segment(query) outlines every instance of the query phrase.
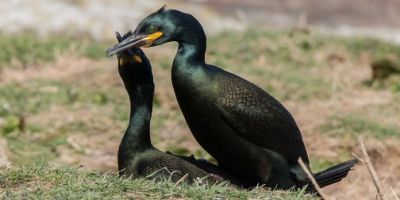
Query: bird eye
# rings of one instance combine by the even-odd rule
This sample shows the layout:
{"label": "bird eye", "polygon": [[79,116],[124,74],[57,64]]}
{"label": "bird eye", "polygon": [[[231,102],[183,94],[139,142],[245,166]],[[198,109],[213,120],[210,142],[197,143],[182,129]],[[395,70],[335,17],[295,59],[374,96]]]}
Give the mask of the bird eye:
{"label": "bird eye", "polygon": [[151,25],[147,27],[146,30],[147,33],[153,33],[157,31],[158,29],[159,28],[154,25]]}

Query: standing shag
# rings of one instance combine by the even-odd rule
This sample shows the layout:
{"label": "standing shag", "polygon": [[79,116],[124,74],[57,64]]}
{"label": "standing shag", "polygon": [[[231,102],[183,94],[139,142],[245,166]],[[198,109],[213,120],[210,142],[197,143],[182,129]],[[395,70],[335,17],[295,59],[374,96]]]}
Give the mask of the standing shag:
{"label": "standing shag", "polygon": [[[214,183],[229,180],[235,184],[235,179],[214,165],[205,161],[197,160],[192,157],[176,156],[169,153],[163,153],[151,144],[150,135],[150,122],[151,118],[154,88],[153,78],[150,63],[143,51],[138,48],[131,48],[118,53],[118,70],[129,96],[131,106],[131,110],[129,124],[119,147],[118,154],[118,164],[120,175],[125,175],[135,177],[145,177],[150,175],[154,178],[162,177],[167,178],[171,177],[175,182],[187,174],[186,182],[191,183],[196,177],[200,178],[207,177],[207,182]],[[117,38],[120,41],[132,33],[129,33],[122,37],[117,32]]]}
{"label": "standing shag", "polygon": [[[252,83],[232,73],[225,71],[218,67],[205,63],[206,36],[200,23],[191,15],[175,10],[168,10],[163,8],[141,21],[132,35],[107,50],[109,56],[131,47],[148,47],[160,45],[172,41],[178,42],[179,46],[172,68],[172,82],[178,102],[187,123],[196,139],[218,162],[222,166],[235,174],[249,185],[264,184],[268,186],[286,189],[293,187],[301,187],[309,183],[308,178],[297,162],[300,157],[308,165],[309,161],[299,128],[291,115],[279,101]],[[313,175],[321,187],[337,182],[344,178],[357,160],[350,160]]]}

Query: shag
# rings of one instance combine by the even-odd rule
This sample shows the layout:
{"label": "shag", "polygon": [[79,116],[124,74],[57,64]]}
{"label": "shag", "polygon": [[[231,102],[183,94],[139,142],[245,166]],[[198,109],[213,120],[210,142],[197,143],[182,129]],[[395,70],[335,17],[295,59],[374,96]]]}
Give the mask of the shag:
{"label": "shag", "polygon": [[[118,70],[129,96],[131,107],[131,111],[128,126],[119,147],[118,154],[118,166],[121,176],[144,177],[172,179],[174,182],[186,175],[186,182],[191,183],[197,178],[206,178],[206,182],[213,183],[229,180],[235,184],[235,179],[227,173],[220,169],[216,166],[203,160],[197,160],[192,156],[187,157],[183,156],[176,156],[170,153],[166,153],[162,152],[153,146],[150,139],[150,122],[151,118],[154,89],[153,77],[150,63],[143,51],[138,48],[130,48],[118,53]],[[122,38],[118,32],[116,34],[119,41],[121,41],[132,33],[127,32]]]}
{"label": "shag", "polygon": [[[282,104],[269,94],[254,84],[236,75],[226,71],[216,66],[205,64],[206,36],[201,24],[191,15],[164,7],[142,20],[132,34],[121,42],[108,49],[107,54],[111,56],[125,49],[133,47],[150,47],[160,45],[172,41],[178,42],[179,46],[172,67],[172,81],[177,100],[186,121],[192,133],[201,146],[213,156],[221,166],[233,173],[249,186],[260,184],[275,188],[286,189],[294,187],[302,187],[310,183],[306,175],[298,163],[299,157],[309,166],[309,160],[300,131],[292,116]],[[344,178],[357,160],[350,160],[313,175],[321,187],[337,182]]]}

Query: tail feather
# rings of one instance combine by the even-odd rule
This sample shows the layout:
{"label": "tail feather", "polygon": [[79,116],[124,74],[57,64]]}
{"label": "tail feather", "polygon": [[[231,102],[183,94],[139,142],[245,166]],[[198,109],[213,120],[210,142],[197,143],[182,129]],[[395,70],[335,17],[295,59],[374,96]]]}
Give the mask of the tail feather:
{"label": "tail feather", "polygon": [[344,177],[346,177],[348,173],[352,168],[358,161],[357,159],[353,159],[348,161],[347,161],[329,168],[318,173],[314,174],[314,176],[317,182],[320,187],[324,187],[331,184],[341,181]]}

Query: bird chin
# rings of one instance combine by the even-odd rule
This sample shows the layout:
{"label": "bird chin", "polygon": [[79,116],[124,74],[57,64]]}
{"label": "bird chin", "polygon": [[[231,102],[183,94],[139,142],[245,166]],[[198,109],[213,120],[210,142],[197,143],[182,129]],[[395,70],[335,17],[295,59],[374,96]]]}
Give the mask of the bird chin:
{"label": "bird chin", "polygon": [[152,46],[154,42],[155,41],[148,40],[144,42],[146,43],[142,45],[139,47],[143,47],[148,48]]}
{"label": "bird chin", "polygon": [[146,42],[142,45],[136,45],[139,47],[144,47],[148,48],[152,46],[155,41],[160,38],[163,34],[164,33],[159,31],[157,32],[156,32],[147,36],[141,40],[143,40]]}

